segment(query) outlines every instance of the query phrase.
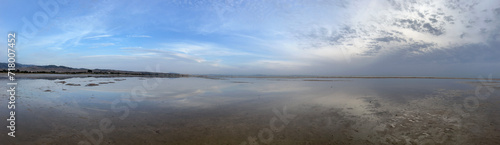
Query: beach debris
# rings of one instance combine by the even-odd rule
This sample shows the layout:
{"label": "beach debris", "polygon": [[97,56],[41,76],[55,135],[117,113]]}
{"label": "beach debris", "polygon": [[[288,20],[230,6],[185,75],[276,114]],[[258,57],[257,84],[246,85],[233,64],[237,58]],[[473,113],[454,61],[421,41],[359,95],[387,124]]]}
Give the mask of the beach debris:
{"label": "beach debris", "polygon": [[82,86],[79,84],[68,83],[65,85],[72,86]]}
{"label": "beach debris", "polygon": [[84,86],[98,86],[100,84],[90,83],[86,85]]}
{"label": "beach debris", "polygon": [[64,84],[67,82],[63,81],[57,81],[54,83],[59,83]]}

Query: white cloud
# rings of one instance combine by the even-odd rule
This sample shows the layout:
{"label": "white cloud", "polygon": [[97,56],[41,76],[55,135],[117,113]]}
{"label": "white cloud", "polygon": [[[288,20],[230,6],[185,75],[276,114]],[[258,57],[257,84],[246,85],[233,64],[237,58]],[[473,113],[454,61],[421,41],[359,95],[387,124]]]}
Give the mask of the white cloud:
{"label": "white cloud", "polygon": [[216,44],[207,43],[193,42],[185,43],[181,42],[179,43],[168,43],[162,44],[162,47],[167,50],[175,51],[175,52],[193,55],[202,57],[205,56],[228,56],[247,55],[255,55],[250,53],[239,51],[241,50],[227,48],[220,46]]}
{"label": "white cloud", "polygon": [[121,48],[125,50],[133,51],[133,55],[138,54],[134,52],[146,52],[151,55],[156,55],[160,57],[165,57],[171,59],[171,58],[175,59],[179,61],[184,61],[201,63],[206,61],[205,59],[192,55],[180,53],[172,51],[165,50],[159,49],[148,49],[140,47],[128,47],[124,48]]}
{"label": "white cloud", "polygon": [[95,36],[86,37],[83,39],[98,39],[107,37],[111,37],[113,35],[99,35]]}

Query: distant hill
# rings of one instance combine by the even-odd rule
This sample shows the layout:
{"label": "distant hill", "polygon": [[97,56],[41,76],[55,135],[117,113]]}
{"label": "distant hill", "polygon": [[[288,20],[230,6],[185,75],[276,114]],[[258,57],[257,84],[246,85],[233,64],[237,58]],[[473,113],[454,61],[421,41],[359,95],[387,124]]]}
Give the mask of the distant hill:
{"label": "distant hill", "polygon": [[[104,69],[94,69],[78,68],[74,68],[65,66],[49,65],[31,65],[16,63],[16,71],[14,72],[23,73],[42,73],[65,74],[116,74],[139,75],[152,75],[156,76],[175,77],[182,77],[189,76],[185,74],[171,73],[167,73],[147,72],[125,71],[120,70]],[[0,63],[0,70],[3,72],[7,72],[8,67],[8,63]]]}
{"label": "distant hill", "polygon": [[[22,68],[26,67],[35,66],[33,65],[24,64],[16,63],[16,64],[16,68]],[[8,66],[8,63],[1,63],[0,61],[0,69],[6,69],[8,68],[7,64]]]}

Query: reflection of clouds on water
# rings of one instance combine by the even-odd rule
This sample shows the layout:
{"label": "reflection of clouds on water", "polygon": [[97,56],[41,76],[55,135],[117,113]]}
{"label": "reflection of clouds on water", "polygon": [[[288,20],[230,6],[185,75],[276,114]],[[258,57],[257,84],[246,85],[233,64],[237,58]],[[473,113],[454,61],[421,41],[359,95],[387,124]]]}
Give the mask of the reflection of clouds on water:
{"label": "reflection of clouds on water", "polygon": [[359,115],[360,116],[369,112],[366,107],[369,103],[363,100],[362,100],[360,96],[354,96],[350,94],[343,92],[335,92],[331,94],[326,96],[317,97],[310,99],[311,103],[323,105],[330,106],[338,108],[347,108],[344,110],[355,115]]}
{"label": "reflection of clouds on water", "polygon": [[169,95],[170,97],[175,98],[182,98],[184,99],[188,97],[193,96],[199,95],[204,93],[206,92],[200,89],[197,89],[192,92],[178,93],[172,93],[172,95]]}
{"label": "reflection of clouds on water", "polygon": [[[164,80],[158,88],[150,90],[145,94],[147,100],[165,103],[170,105],[169,107],[177,106],[178,107],[210,106],[228,104],[237,101],[252,100],[257,98],[280,97],[298,98],[303,97],[310,97],[315,95],[315,91],[321,91],[308,84],[303,84],[299,82],[283,81],[275,81],[264,79],[234,79],[229,81],[223,80],[215,80],[192,78],[171,79],[167,78],[160,78]],[[56,81],[42,80],[28,80],[36,82],[32,82],[25,88],[40,88],[40,91],[35,90],[29,91],[35,95],[45,99],[39,101],[38,104],[42,105],[43,102],[46,102],[45,106],[55,106],[60,100],[47,101],[51,99],[49,98],[73,96],[80,98],[79,102],[92,102],[82,98],[98,98],[99,102],[93,102],[94,103],[109,104],[109,101],[103,101],[103,98],[111,97],[110,93],[115,95],[122,94],[129,95],[130,89],[144,81],[151,81],[158,78],[127,78],[127,80],[90,87],[84,85],[88,83],[94,83],[114,81],[114,78],[71,78],[63,80],[67,83],[84,84],[80,86],[67,86]],[[46,96],[39,92],[45,90],[52,90],[51,94]],[[234,81],[250,82],[248,83],[227,83]],[[154,105],[163,106],[161,103],[154,103]],[[288,95],[281,94],[285,93]]]}
{"label": "reflection of clouds on water", "polygon": [[[129,117],[116,123],[117,131],[106,136],[117,137],[118,135],[135,133],[146,127],[153,134],[159,134],[173,138],[189,135],[198,137],[199,142],[216,139],[232,138],[239,143],[250,134],[257,134],[260,128],[269,126],[269,117],[272,113],[271,109],[287,106],[289,113],[297,115],[284,130],[275,136],[273,143],[291,144],[301,142],[352,144],[371,144],[454,143],[470,143],[475,140],[492,140],[497,139],[500,121],[498,114],[498,98],[492,97],[482,101],[477,109],[466,114],[455,111],[454,104],[462,104],[464,98],[474,94],[472,83],[459,83],[455,80],[427,80],[381,79],[353,79],[349,81],[305,81],[283,78],[279,81],[267,79],[229,78],[225,80],[217,80],[197,78],[181,78],[177,79],[161,78],[163,80],[158,87],[146,92],[144,101],[136,102],[137,108],[132,109]],[[122,81],[90,87],[83,86],[85,84],[112,81],[116,78],[73,78],[63,80],[69,83],[84,84],[80,86],[68,86],[56,82],[61,80],[19,80],[19,96],[20,110],[31,109],[30,118],[42,118],[48,124],[58,124],[57,130],[52,130],[46,136],[59,135],[61,131],[67,131],[74,126],[78,127],[77,132],[96,119],[100,119],[104,116],[112,118],[121,115],[110,110],[111,102],[120,98],[124,102],[131,97],[130,90],[144,81],[153,82],[153,78],[138,78],[130,77]],[[157,139],[162,138],[145,134],[134,134],[132,138],[140,138],[144,136]],[[204,132],[210,134],[212,139],[202,138]],[[4,99],[0,103],[6,104]],[[48,89],[52,92],[43,92]]]}

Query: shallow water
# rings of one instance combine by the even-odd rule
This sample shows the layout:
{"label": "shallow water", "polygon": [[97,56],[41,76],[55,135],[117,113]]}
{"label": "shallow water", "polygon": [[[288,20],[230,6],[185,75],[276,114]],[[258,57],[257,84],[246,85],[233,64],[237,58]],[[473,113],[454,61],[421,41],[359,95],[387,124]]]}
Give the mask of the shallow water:
{"label": "shallow water", "polygon": [[[19,80],[17,88],[16,117],[16,138],[9,137],[7,127],[1,130],[5,135],[0,136],[2,144],[158,144],[334,144],[500,144],[500,83],[475,80],[431,79],[341,79],[265,78],[222,78],[216,79],[194,78],[155,78],[126,77],[122,78],[71,78],[62,80],[30,79]],[[0,113],[7,119],[9,110],[4,106]],[[6,90],[7,80],[0,80],[0,84]],[[8,99],[1,99],[0,104],[7,106]],[[7,98],[7,93],[2,93],[2,98]]]}

